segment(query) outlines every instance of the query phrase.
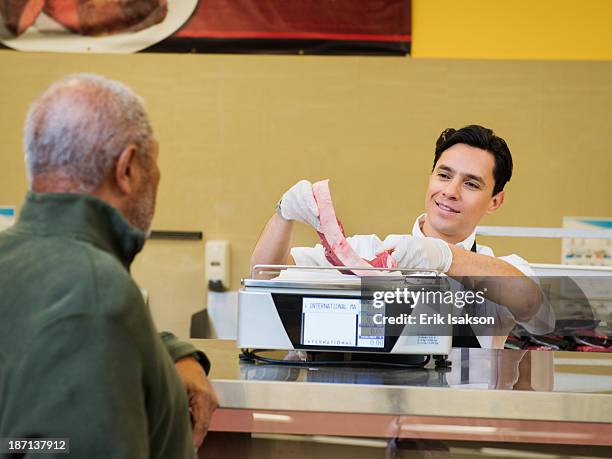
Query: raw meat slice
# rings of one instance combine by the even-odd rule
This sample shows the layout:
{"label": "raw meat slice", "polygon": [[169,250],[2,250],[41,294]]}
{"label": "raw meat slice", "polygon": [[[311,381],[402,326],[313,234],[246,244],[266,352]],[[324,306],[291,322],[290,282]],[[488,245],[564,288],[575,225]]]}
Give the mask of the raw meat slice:
{"label": "raw meat slice", "polygon": [[[386,250],[377,255],[377,257],[371,260],[366,260],[372,267],[385,268],[397,268],[397,262],[391,257],[392,249],[389,250]],[[325,257],[330,263],[336,266],[341,266],[344,264],[333,251],[324,234],[320,232],[318,232],[320,239],[325,250]],[[339,227],[342,234],[345,238],[345,233],[341,222],[337,219],[337,224]],[[344,273],[351,273],[348,271],[341,271]]]}
{"label": "raw meat slice", "polygon": [[56,20],[58,22],[72,31],[79,33],[80,31],[80,21],[78,11],[79,0],[47,0],[44,9],[45,14]]}
{"label": "raw meat slice", "polygon": [[7,29],[17,37],[26,31],[36,20],[42,11],[44,4],[44,0],[0,0],[0,14],[4,20]]}
{"label": "raw meat slice", "polygon": [[47,0],[43,11],[48,15],[72,31],[85,35],[99,35],[138,31],[158,23],[166,17],[167,11],[167,0]]}
{"label": "raw meat slice", "polygon": [[[392,251],[386,251],[378,255],[374,260],[368,261],[361,258],[350,245],[346,239],[343,227],[337,218],[334,209],[329,188],[329,180],[323,180],[313,184],[313,194],[319,210],[319,217],[321,224],[321,232],[318,233],[324,247],[326,257],[331,264],[335,266],[368,267],[377,267],[394,268],[398,265],[391,256]],[[373,276],[385,274],[379,271],[368,270],[352,270],[353,273],[360,276]]]}
{"label": "raw meat slice", "polygon": [[386,268],[397,268],[397,263],[391,255],[393,252],[392,248],[384,251],[377,255],[377,257],[372,260],[369,260],[369,262],[373,267]]}

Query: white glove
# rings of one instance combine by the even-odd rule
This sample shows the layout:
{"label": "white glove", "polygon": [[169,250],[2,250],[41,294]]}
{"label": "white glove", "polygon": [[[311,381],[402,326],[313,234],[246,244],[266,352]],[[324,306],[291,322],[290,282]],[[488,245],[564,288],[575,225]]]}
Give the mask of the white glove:
{"label": "white glove", "polygon": [[301,180],[294,185],[284,194],[279,202],[277,210],[280,216],[287,221],[296,220],[314,227],[318,230],[320,230],[319,212],[318,207],[313,194],[312,184],[306,180]]}
{"label": "white glove", "polygon": [[452,253],[448,244],[440,239],[428,237],[416,237],[408,235],[390,235],[382,242],[381,251],[393,249],[391,256],[398,262],[398,268],[404,268],[434,270],[445,272],[449,270],[452,263]]}

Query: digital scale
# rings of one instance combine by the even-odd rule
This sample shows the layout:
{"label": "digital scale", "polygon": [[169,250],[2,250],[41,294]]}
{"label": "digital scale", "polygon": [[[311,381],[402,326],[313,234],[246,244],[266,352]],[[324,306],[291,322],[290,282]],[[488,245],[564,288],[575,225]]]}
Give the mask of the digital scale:
{"label": "digital scale", "polygon": [[[392,329],[390,325],[377,323],[371,318],[381,311],[372,307],[372,302],[362,285],[368,280],[384,279],[380,276],[363,278],[352,275],[340,274],[354,268],[348,267],[320,267],[273,265],[258,265],[253,268],[251,278],[242,280],[243,286],[239,293],[237,345],[244,349],[291,350],[343,353],[445,355],[450,353],[452,338],[452,325],[435,336],[411,334],[409,326]],[[396,270],[392,278],[416,288],[422,288],[422,276],[428,276],[430,283],[444,280],[436,271],[408,270]],[[414,313],[414,309],[406,308],[406,314]],[[384,268],[372,268],[372,271],[385,271]]]}

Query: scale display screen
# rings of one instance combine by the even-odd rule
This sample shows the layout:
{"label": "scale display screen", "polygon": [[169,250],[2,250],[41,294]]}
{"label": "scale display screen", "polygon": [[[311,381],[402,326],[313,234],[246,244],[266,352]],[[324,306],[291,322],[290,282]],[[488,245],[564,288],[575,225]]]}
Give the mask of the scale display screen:
{"label": "scale display screen", "polygon": [[[323,346],[369,348],[384,348],[385,344],[384,331],[384,325],[376,326],[372,320],[372,313],[367,307],[363,307],[360,299],[332,298],[325,298],[303,297],[302,302],[302,312],[300,343],[306,346]],[[375,312],[380,313],[380,309]]]}

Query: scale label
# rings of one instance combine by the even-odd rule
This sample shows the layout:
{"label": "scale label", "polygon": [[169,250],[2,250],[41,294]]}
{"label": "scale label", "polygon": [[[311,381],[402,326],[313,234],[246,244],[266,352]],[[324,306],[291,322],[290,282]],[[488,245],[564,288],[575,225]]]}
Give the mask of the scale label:
{"label": "scale label", "polygon": [[[360,299],[312,298],[304,297],[302,307],[302,319],[301,344],[315,346],[359,347],[384,348],[384,327],[381,327],[379,335],[372,335],[371,321],[366,319],[362,327],[362,304]],[[363,332],[367,327],[367,333]]]}

